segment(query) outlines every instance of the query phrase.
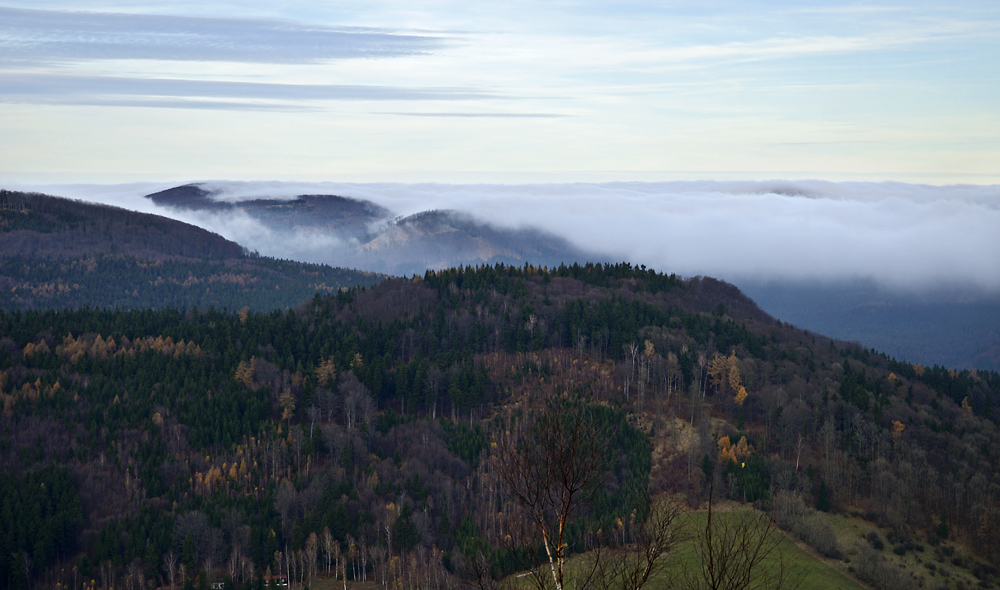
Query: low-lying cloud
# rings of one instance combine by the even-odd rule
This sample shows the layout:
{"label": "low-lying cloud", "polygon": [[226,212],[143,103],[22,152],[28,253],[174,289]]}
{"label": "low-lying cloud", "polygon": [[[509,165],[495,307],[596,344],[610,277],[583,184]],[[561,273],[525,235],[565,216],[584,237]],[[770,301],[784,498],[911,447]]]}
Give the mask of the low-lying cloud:
{"label": "low-lying cloud", "polygon": [[[1000,284],[1000,186],[932,186],[895,183],[836,183],[817,181],[703,182],[501,185],[483,185],[215,182],[205,183],[222,201],[255,198],[290,198],[302,194],[333,194],[370,200],[402,216],[429,209],[459,209],[499,226],[540,228],[562,237],[580,248],[685,276],[706,275],[732,280],[831,281],[869,279],[888,289],[921,290],[960,286],[999,292]],[[338,243],[316,235],[284,236],[260,229],[250,218],[193,217],[154,207],[143,195],[170,185],[131,185],[118,187],[70,186],[37,187],[47,192],[157,212],[197,223],[269,255],[291,250],[320,253]]]}

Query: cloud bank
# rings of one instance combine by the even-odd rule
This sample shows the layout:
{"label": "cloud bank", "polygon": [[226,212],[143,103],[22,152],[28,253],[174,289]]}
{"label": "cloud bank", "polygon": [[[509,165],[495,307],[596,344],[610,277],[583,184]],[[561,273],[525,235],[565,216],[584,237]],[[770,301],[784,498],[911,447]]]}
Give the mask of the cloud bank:
{"label": "cloud bank", "polygon": [[[734,281],[830,281],[871,280],[888,289],[915,291],[957,287],[1000,292],[1000,186],[935,186],[894,183],[837,183],[818,181],[619,183],[587,184],[481,185],[224,182],[207,182],[204,187],[219,191],[216,199],[289,198],[302,194],[333,194],[370,200],[401,215],[442,208],[465,210],[484,220],[506,227],[535,227],[561,236],[580,248],[685,276],[707,275]],[[283,236],[262,230],[250,219],[182,217],[270,255],[293,250],[313,260],[337,241],[333,238],[314,235]],[[179,217],[175,212],[158,210],[140,196],[170,185],[72,186],[35,187],[50,193],[109,203]]]}

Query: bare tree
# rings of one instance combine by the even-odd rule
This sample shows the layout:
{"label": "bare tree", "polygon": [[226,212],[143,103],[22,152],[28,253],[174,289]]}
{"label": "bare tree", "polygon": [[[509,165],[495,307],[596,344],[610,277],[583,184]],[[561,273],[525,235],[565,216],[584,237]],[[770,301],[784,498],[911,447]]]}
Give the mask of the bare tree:
{"label": "bare tree", "polygon": [[443,375],[440,369],[436,366],[432,366],[428,369],[425,385],[427,393],[427,400],[432,419],[436,419],[437,402],[443,379]]}
{"label": "bare tree", "polygon": [[307,539],[305,550],[305,555],[307,563],[307,575],[311,586],[312,578],[316,575],[317,553],[318,555],[319,540],[316,534],[313,531]]}
{"label": "bare tree", "polygon": [[331,561],[333,550],[334,539],[328,527],[325,527],[320,538],[326,557],[326,573],[329,577],[330,571]]}
{"label": "bare tree", "polygon": [[290,530],[295,518],[295,510],[298,499],[298,497],[293,485],[287,480],[282,480],[278,487],[275,500],[275,508],[281,518],[282,530],[286,535]]}
{"label": "bare tree", "polygon": [[333,421],[338,406],[337,401],[337,396],[331,384],[331,388],[328,388],[321,386],[317,388],[317,398],[319,399],[321,409],[326,415],[326,419],[331,422]]}
{"label": "bare tree", "polygon": [[[633,518],[630,522],[621,524],[622,543],[618,543],[616,539],[608,541],[606,545],[596,545],[592,558],[595,564],[594,585],[602,590],[637,590],[643,587],[655,577],[660,577],[659,582],[663,584],[662,575],[666,572],[667,557],[681,539],[678,517],[684,512],[680,505],[670,500],[661,499],[650,503],[649,514],[645,520],[637,521]],[[619,531],[611,531],[615,538]]]}
{"label": "bare tree", "polygon": [[383,589],[388,588],[387,557],[387,553],[384,547],[380,546],[374,546],[371,550],[371,557],[373,565],[373,574],[375,579],[379,582]]}
{"label": "bare tree", "polygon": [[[599,408],[576,399],[563,398],[552,402],[530,422],[512,423],[497,445],[496,470],[504,485],[526,514],[527,519],[515,519],[505,525],[512,543],[537,542],[545,552],[547,563],[529,565],[528,575],[538,589],[573,587],[580,590],[639,590],[655,578],[661,582],[668,556],[679,540],[679,515],[683,512],[679,504],[663,499],[643,502],[649,509],[633,515],[613,530],[587,532],[584,547],[589,552],[569,574],[564,566],[570,549],[568,531],[575,513],[589,503],[593,495],[610,474],[608,459],[611,443],[616,437],[615,427],[598,416]],[[481,560],[466,565],[479,588],[493,588],[488,563]]]}
{"label": "bare tree", "polygon": [[655,355],[655,348],[651,340],[645,339],[642,352],[639,357],[638,376],[638,393],[637,408],[640,415],[644,410],[645,402],[646,386],[650,379],[652,362]]}
{"label": "bare tree", "polygon": [[347,430],[353,430],[359,418],[368,423],[371,419],[371,415],[374,408],[369,390],[362,384],[351,371],[344,375],[340,388],[343,401]]}
{"label": "bare tree", "polygon": [[[506,434],[498,442],[497,466],[499,475],[508,490],[527,513],[537,531],[548,562],[548,569],[556,590],[563,590],[566,575],[565,568],[568,550],[568,528],[574,512],[589,501],[607,470],[605,463],[605,450],[613,434],[595,420],[592,410],[585,403],[564,399],[553,402],[531,423],[513,423]],[[546,583],[538,573],[539,569],[533,568],[537,584],[542,588]]]}
{"label": "bare tree", "polygon": [[143,581],[143,574],[141,566],[138,559],[134,559],[127,567],[125,580],[127,587],[131,590],[141,586]]}
{"label": "bare tree", "polygon": [[177,555],[172,551],[168,551],[164,556],[164,565],[167,571],[169,584],[172,590],[175,587],[177,562]]}
{"label": "bare tree", "polygon": [[232,579],[237,581],[240,570],[241,562],[243,558],[241,549],[238,543],[234,543],[232,549],[228,563],[228,569],[231,580]]}
{"label": "bare tree", "polygon": [[801,580],[793,576],[780,546],[784,537],[768,514],[749,508],[735,508],[721,513],[714,509],[713,494],[714,486],[710,485],[708,510],[706,526],[694,535],[695,560],[688,563],[683,572],[682,587],[688,590],[783,590],[797,587]]}
{"label": "bare tree", "polygon": [[633,342],[623,345],[623,355],[624,359],[627,363],[624,368],[624,394],[626,402],[629,400],[630,386],[635,370],[636,361],[639,350],[638,345]]}
{"label": "bare tree", "polygon": [[314,432],[314,427],[316,423],[321,417],[321,413],[318,407],[314,403],[307,408],[306,412],[310,422],[310,434],[309,436],[312,440]]}
{"label": "bare tree", "polygon": [[302,465],[301,456],[305,443],[305,435],[300,426],[295,428],[289,427],[289,434],[296,458],[296,469],[301,471]]}

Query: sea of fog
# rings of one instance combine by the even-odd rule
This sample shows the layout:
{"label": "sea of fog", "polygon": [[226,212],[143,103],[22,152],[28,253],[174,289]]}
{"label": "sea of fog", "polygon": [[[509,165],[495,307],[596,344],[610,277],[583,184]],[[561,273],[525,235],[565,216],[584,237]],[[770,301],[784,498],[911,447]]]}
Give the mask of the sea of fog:
{"label": "sea of fog", "polygon": [[[402,216],[430,209],[466,210],[482,220],[504,227],[530,226],[551,232],[586,250],[685,276],[707,275],[734,281],[871,281],[885,289],[911,291],[958,288],[991,293],[1000,292],[1000,185],[964,185],[938,186],[895,183],[800,181],[623,182],[566,184],[403,184],[198,181],[219,200],[234,201],[255,198],[292,198],[301,194],[331,194],[373,201]],[[117,185],[39,185],[6,187],[104,203],[172,217],[200,225],[267,255],[286,256],[290,252],[315,260],[339,242],[336,236],[277,234],[245,215],[212,215],[185,213],[158,207],[143,196],[178,184],[174,183],[138,183]]]}

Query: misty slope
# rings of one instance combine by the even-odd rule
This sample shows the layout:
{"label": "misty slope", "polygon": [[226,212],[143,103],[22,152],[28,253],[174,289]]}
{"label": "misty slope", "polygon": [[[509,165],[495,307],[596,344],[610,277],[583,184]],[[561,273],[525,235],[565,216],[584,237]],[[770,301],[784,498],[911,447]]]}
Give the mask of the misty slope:
{"label": "misty slope", "polygon": [[573,247],[564,240],[537,230],[527,229],[502,229],[476,221],[471,215],[457,211],[427,211],[392,221],[374,238],[362,245],[358,254],[359,265],[366,268],[377,268],[393,274],[406,275],[418,274],[427,268],[438,269],[466,265],[505,263],[517,265],[527,262],[538,265],[553,266],[566,262],[585,261],[586,255]]}
{"label": "misty slope", "polygon": [[164,217],[134,212],[111,206],[80,202],[47,195],[0,191],[0,229],[3,233],[0,242],[0,256],[20,255],[61,258],[109,254],[124,254],[146,257],[228,258],[245,256],[245,250],[242,246],[194,226]]}
{"label": "misty slope", "polygon": [[214,194],[194,184],[176,187],[148,195],[149,199],[158,205],[183,210],[223,213],[243,212],[272,229],[279,232],[302,231],[319,231],[332,232],[345,239],[363,240],[370,237],[370,229],[375,223],[387,221],[393,215],[387,210],[371,202],[330,195],[301,195],[293,199],[269,199],[265,198],[236,201],[219,201],[213,199]]}
{"label": "misty slope", "polygon": [[225,218],[244,214],[269,231],[266,243],[252,244],[254,248],[285,257],[366,269],[382,273],[404,275],[422,274],[426,270],[459,266],[501,263],[519,265],[526,263],[553,266],[563,263],[607,260],[606,256],[579,250],[562,238],[536,229],[509,229],[483,222],[469,212],[453,210],[429,210],[406,216],[398,216],[383,207],[367,201],[332,195],[301,195],[291,199],[276,199],[265,196],[234,201],[216,200],[218,195],[195,183],[165,190],[146,196],[156,204],[179,211],[204,213]]}
{"label": "misty slope", "polygon": [[771,314],[802,328],[847,341],[856,341],[900,359],[922,364],[971,369],[1000,370],[1000,296],[943,289],[927,294],[888,291],[868,282],[810,284],[794,282],[762,282],[740,281],[740,287]]}
{"label": "misty slope", "polygon": [[[302,196],[288,200],[265,197],[237,202],[237,194],[253,188],[210,184],[178,186],[150,197],[179,211],[209,215],[243,215],[263,228],[239,241],[269,255],[349,266],[400,275],[421,274],[424,269],[497,262],[557,266],[560,262],[629,260],[648,264],[666,258],[671,265],[684,264],[687,274],[701,274],[729,259],[745,260],[748,266],[785,271],[797,266],[814,269],[830,266],[817,252],[841,251],[862,277],[874,267],[902,284],[910,284],[905,276],[954,289],[942,296],[898,295],[867,285],[829,279],[778,279],[766,283],[768,272],[750,278],[739,268],[727,268],[725,274],[773,315],[807,329],[881,350],[899,358],[930,365],[988,369],[1000,369],[1000,301],[973,288],[962,290],[947,267],[921,266],[917,272],[900,259],[898,251],[918,251],[929,242],[885,249],[884,231],[900,226],[911,227],[910,235],[954,236],[928,246],[954,257],[972,240],[988,246],[988,214],[996,200],[991,187],[933,187],[871,183],[785,182],[743,183],[679,183],[660,186],[638,184],[572,187],[447,187],[427,190],[426,204],[460,212],[429,210],[403,219],[367,202],[332,196]],[[499,229],[481,219],[525,218],[497,208],[499,199],[514,211],[537,210],[538,219],[547,219],[550,233]],[[855,211],[845,218],[874,220],[874,225],[835,225],[813,234],[791,220],[837,218],[847,210]],[[741,258],[695,245],[706,239],[716,245],[734,240],[747,246]],[[731,211],[743,233],[727,236],[713,220],[719,211]],[[929,215],[929,206],[953,198],[961,214]],[[592,251],[584,252],[562,240],[564,235]],[[389,203],[395,193],[386,189],[381,194]],[[316,215],[298,214],[314,207]],[[979,269],[989,268],[992,254]],[[324,215],[341,220],[326,223]]]}
{"label": "misty slope", "polygon": [[[523,568],[532,551],[513,551],[504,543],[527,515],[496,480],[496,441],[518,417],[541,411],[553,400],[585,401],[617,425],[613,459],[594,502],[576,515],[570,551],[585,550],[588,532],[645,512],[645,489],[702,505],[710,490],[733,503],[761,503],[792,533],[824,554],[849,558],[856,575],[883,590],[907,587],[881,554],[915,552],[926,558],[905,580],[941,581],[931,555],[948,556],[968,588],[974,576],[990,588],[1000,559],[1000,473],[996,472],[1000,374],[938,369],[902,363],[850,344],[803,332],[772,319],[732,285],[711,279],[683,279],[624,265],[451,269],[309,300],[292,312],[238,314],[75,310],[0,313],[0,467],[7,476],[0,483],[9,510],[1,511],[0,562],[0,589],[27,587],[31,580],[70,583],[75,570],[91,579],[167,580],[171,554],[193,580],[203,570],[211,581],[233,576],[237,588],[253,588],[264,573],[305,558],[329,530],[330,546],[351,559],[344,576],[388,587],[411,585],[441,590],[472,585],[482,573],[491,581]],[[894,546],[886,549],[879,536],[837,541],[820,514],[824,512],[868,518]],[[28,510],[60,499],[66,510]],[[954,541],[969,543],[958,554]]]}
{"label": "misty slope", "polygon": [[343,287],[374,284],[381,278],[373,273],[331,268],[327,266],[263,258],[249,253],[242,246],[195,226],[163,217],[43,195],[0,191],[0,307],[9,309],[43,307],[121,307],[125,308],[208,307],[267,309],[292,307],[317,292],[333,292]]}

